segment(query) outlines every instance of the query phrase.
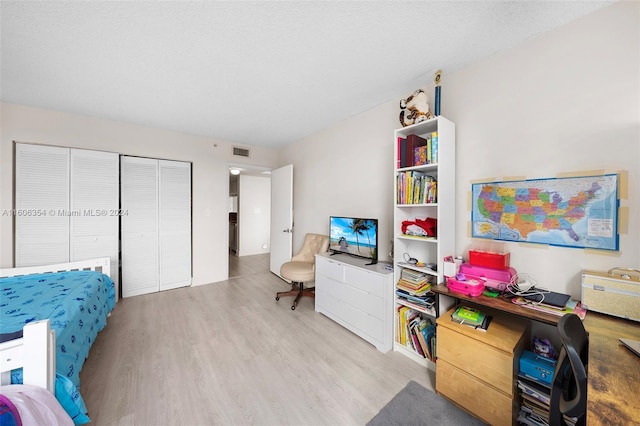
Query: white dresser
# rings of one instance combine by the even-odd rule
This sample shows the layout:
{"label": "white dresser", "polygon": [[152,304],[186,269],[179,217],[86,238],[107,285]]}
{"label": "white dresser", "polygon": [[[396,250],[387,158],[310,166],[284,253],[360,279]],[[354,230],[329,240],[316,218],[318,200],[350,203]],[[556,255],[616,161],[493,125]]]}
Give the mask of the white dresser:
{"label": "white dresser", "polygon": [[315,298],[315,310],[327,316],[372,344],[380,351],[386,352],[392,349],[393,343],[393,314],[394,294],[393,271],[385,269],[386,264],[366,265],[370,260],[352,257],[345,254],[339,254],[332,256],[328,253],[316,255]]}

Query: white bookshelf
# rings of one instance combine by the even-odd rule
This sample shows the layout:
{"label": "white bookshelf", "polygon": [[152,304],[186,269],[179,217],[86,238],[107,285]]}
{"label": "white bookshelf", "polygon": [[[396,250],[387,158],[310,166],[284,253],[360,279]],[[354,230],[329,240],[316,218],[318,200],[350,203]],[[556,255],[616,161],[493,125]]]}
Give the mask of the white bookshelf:
{"label": "white bookshelf", "polygon": [[[435,283],[444,282],[442,262],[445,256],[455,256],[455,124],[440,115],[430,120],[398,129],[394,133],[394,263],[394,285],[399,281],[402,270],[406,268],[428,274],[434,277]],[[398,140],[412,134],[425,138],[437,131],[438,139],[438,153],[437,162],[423,165],[407,167],[397,167],[399,160]],[[407,172],[418,172],[437,179],[437,199],[430,203],[398,203],[398,175]],[[421,219],[432,218],[437,219],[436,237],[422,237],[402,234],[402,225],[403,221],[413,221],[417,218]],[[423,357],[412,348],[398,342],[398,326],[394,330],[394,350],[435,371],[435,363]],[[423,318],[428,318],[434,325],[438,313],[433,309],[416,309],[395,296],[394,311],[394,324],[398,321],[398,307],[404,305],[418,311]],[[406,263],[405,253],[425,264],[432,263],[437,266],[437,271]],[[446,311],[447,306],[440,306],[441,311]]]}

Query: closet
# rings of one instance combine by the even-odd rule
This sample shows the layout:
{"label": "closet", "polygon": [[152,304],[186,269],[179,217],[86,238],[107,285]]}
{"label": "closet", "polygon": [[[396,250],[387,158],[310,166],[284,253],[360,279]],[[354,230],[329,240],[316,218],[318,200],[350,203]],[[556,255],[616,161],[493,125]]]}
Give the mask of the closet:
{"label": "closet", "polygon": [[20,143],[15,144],[15,267],[62,263],[100,257],[111,257],[111,274],[118,290],[119,170],[119,155],[115,153]]}
{"label": "closet", "polygon": [[122,156],[120,161],[121,169],[121,208],[123,213],[121,217],[122,261],[122,287],[123,297],[139,295],[191,285],[191,164],[186,162],[172,161],[126,156]]}

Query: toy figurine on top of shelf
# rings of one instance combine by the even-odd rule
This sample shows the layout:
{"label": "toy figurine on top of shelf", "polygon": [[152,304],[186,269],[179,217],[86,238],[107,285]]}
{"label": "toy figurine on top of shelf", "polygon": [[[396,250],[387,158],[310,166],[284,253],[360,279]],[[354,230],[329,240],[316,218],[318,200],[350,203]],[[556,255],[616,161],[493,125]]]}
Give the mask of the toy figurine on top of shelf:
{"label": "toy figurine on top of shelf", "polygon": [[434,117],[429,109],[428,98],[426,94],[421,88],[412,93],[409,97],[400,101],[400,105],[401,111],[399,117],[400,123],[404,127],[425,121]]}

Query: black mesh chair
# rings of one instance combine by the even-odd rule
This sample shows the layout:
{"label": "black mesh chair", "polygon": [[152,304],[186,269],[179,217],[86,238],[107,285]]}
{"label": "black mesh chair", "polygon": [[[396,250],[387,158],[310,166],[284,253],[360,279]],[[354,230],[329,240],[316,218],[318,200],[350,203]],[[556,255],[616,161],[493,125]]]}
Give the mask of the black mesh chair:
{"label": "black mesh chair", "polygon": [[588,336],[580,318],[574,314],[567,314],[562,317],[558,323],[558,331],[562,340],[562,346],[552,384],[550,408],[549,426],[567,425],[564,416],[577,418],[576,425],[586,425],[587,377],[588,353]]}

